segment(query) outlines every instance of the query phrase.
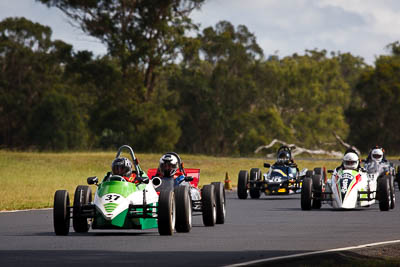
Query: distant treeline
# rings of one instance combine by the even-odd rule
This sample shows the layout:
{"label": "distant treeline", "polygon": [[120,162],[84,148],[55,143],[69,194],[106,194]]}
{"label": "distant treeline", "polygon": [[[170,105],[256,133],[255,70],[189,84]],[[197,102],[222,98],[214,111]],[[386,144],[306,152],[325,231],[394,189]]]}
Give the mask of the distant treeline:
{"label": "distant treeline", "polygon": [[109,54],[99,57],[88,51],[75,51],[71,44],[51,39],[52,29],[23,18],[8,18],[0,22],[0,147],[9,149],[64,150],[107,149],[127,143],[140,152],[160,152],[169,150],[190,153],[249,155],[260,145],[267,144],[275,138],[304,147],[340,150],[333,133],[365,152],[375,145],[381,145],[392,155],[400,152],[400,97],[400,42],[388,44],[389,55],[377,56],[374,66],[367,65],[362,58],[346,53],[308,50],[302,55],[295,54],[282,58],[275,55],[265,56],[254,35],[243,24],[236,27],[226,20],[200,31],[190,19],[190,12],[195,8],[200,8],[203,0],[103,1],[66,0],[62,1],[41,0],[45,5],[58,7],[89,35],[97,38],[107,46]]}

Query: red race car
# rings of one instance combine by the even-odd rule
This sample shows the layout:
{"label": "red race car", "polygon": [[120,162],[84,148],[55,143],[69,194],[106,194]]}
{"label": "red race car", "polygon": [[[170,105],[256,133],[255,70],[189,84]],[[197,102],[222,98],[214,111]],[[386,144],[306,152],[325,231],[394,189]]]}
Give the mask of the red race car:
{"label": "red race car", "polygon": [[[176,162],[176,170],[172,175],[168,175],[168,172],[163,172],[158,168],[149,169],[147,173],[157,192],[165,190],[170,191],[174,191],[176,206],[176,230],[179,232],[189,232],[192,227],[192,212],[202,212],[203,222],[205,226],[213,226],[216,224],[224,224],[226,212],[225,205],[225,190],[222,182],[214,182],[204,186],[200,189],[198,185],[200,177],[200,169],[188,168],[184,169],[182,160],[176,152],[167,152],[160,160],[160,167],[163,159],[167,159],[173,162],[173,166]],[[191,210],[186,208],[187,204],[191,206]]]}

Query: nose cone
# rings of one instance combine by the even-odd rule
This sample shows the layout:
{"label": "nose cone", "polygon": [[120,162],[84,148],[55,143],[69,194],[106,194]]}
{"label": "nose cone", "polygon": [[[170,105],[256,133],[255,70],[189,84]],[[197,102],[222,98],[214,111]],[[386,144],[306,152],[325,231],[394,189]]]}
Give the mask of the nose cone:
{"label": "nose cone", "polygon": [[348,199],[345,199],[342,204],[341,208],[346,209],[351,209],[355,208],[355,202]]}
{"label": "nose cone", "polygon": [[358,200],[358,193],[356,189],[354,187],[353,190],[349,191],[346,192],[343,196],[341,200],[340,207],[338,208],[348,209],[352,209],[356,208]]}

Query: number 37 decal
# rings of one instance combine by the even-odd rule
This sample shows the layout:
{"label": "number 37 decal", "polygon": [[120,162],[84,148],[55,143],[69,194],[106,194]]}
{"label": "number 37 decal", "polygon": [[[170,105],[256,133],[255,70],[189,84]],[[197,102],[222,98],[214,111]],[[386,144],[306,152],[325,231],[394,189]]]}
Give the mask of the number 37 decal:
{"label": "number 37 decal", "polygon": [[105,196],[105,200],[107,201],[111,201],[110,202],[118,200],[120,197],[120,195],[113,194],[109,194]]}

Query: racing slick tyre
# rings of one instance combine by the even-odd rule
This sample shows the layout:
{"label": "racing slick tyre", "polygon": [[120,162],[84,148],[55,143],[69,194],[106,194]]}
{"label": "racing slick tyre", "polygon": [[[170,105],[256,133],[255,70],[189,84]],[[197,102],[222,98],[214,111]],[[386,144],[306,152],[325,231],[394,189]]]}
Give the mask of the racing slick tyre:
{"label": "racing slick tyre", "polygon": [[250,171],[250,179],[249,190],[250,196],[252,199],[256,199],[260,198],[261,193],[260,192],[260,186],[255,183],[261,181],[261,170],[257,168],[252,168]]}
{"label": "racing slick tyre", "polygon": [[190,232],[190,231],[192,227],[192,207],[191,200],[189,192],[189,187],[187,186],[179,186],[174,189],[175,196],[176,210],[176,223],[175,227],[177,232]]}
{"label": "racing slick tyre", "polygon": [[314,168],[314,174],[321,175],[323,174],[323,169],[319,167],[318,168]]}
{"label": "racing slick tyre", "polygon": [[395,176],[396,176],[396,179],[395,179],[398,185],[399,191],[400,189],[400,166],[398,166],[397,169]]}
{"label": "racing slick tyre", "polygon": [[247,171],[243,170],[242,169],[239,173],[238,177],[237,192],[239,199],[246,199],[247,197],[247,186],[249,178],[249,174]]}
{"label": "racing slick tyre", "polygon": [[89,186],[83,185],[78,185],[75,191],[73,206],[73,219],[72,219],[74,231],[78,233],[87,233],[90,227],[90,223],[87,217],[85,217],[81,216],[82,207],[92,201],[92,194],[91,189]]}
{"label": "racing slick tyre", "polygon": [[70,201],[68,192],[65,190],[57,190],[55,193],[54,199],[53,214],[53,218],[54,230],[56,235],[68,235],[69,231],[70,223]]}
{"label": "racing slick tyre", "polygon": [[165,190],[160,191],[157,213],[158,219],[158,231],[160,235],[173,235],[175,228],[176,215],[176,211],[175,200],[173,191]]}
{"label": "racing slick tyre", "polygon": [[312,187],[313,183],[312,178],[307,177],[305,178],[304,179],[302,184],[301,197],[301,209],[304,210],[311,210],[312,206],[311,201],[312,203]]}
{"label": "racing slick tyre", "polygon": [[216,222],[217,210],[216,208],[215,191],[214,185],[210,184],[209,185],[205,185],[202,190],[202,210],[203,224],[206,226],[214,226]]}
{"label": "racing slick tyre", "polygon": [[220,182],[214,182],[211,184],[215,186],[214,187],[216,195],[216,223],[219,224],[224,224],[226,215],[226,205],[225,207],[226,200],[225,193],[225,189],[222,183]]}
{"label": "racing slick tyre", "polygon": [[390,190],[390,209],[394,209],[395,205],[395,195],[394,180],[394,176],[390,175],[389,177],[388,175],[389,180]]}
{"label": "racing slick tyre", "polygon": [[315,209],[320,209],[321,207],[322,186],[323,176],[323,172],[322,168],[315,168],[314,170],[314,174],[312,177],[312,188],[314,192],[314,197],[312,203],[312,208]]}
{"label": "racing slick tyre", "polygon": [[384,176],[378,179],[379,200],[379,207],[381,211],[388,211],[390,207],[390,186],[388,176]]}

